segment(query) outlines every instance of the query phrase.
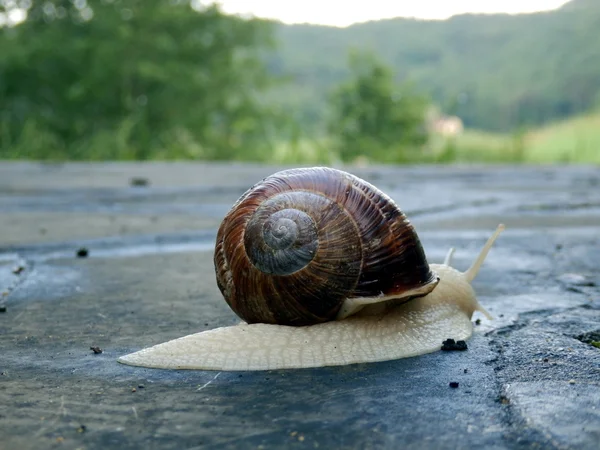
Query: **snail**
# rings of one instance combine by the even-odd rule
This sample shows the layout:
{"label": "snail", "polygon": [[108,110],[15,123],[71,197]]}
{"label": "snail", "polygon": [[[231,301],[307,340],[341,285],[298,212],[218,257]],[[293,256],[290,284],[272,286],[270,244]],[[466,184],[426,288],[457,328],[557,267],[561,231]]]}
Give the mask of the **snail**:
{"label": "snail", "polygon": [[454,249],[450,249],[442,264],[429,264],[414,227],[392,199],[371,184],[351,174],[331,168],[316,167],[284,170],[269,176],[245,192],[224,218],[218,230],[214,257],[217,285],[231,309],[243,320],[240,324],[205,331],[169,341],[120,357],[119,363],[152,368],[219,370],[263,370],[319,367],[383,361],[415,356],[440,350],[444,339],[466,340],[472,335],[472,316],[476,310],[491,319],[490,315],[478,302],[471,285],[495,240],[505,227],[500,224],[469,269],[463,273],[450,266]]}

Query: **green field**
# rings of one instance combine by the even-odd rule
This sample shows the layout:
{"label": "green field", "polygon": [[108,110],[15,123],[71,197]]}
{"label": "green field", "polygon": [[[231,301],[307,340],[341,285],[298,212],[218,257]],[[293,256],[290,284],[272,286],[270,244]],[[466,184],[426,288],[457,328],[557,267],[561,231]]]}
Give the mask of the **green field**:
{"label": "green field", "polygon": [[[600,112],[554,123],[540,128],[513,134],[502,134],[468,129],[453,139],[432,135],[425,148],[415,150],[405,158],[409,163],[450,163],[457,162],[498,163],[557,163],[600,164]],[[331,164],[340,162],[328,138],[302,136],[295,140],[279,142],[270,149],[266,146],[263,152],[238,155],[230,159],[289,164]],[[25,127],[22,135],[7,147],[13,150],[3,154],[1,159],[69,160],[73,158],[50,136],[35,128]],[[134,139],[123,127],[120,133],[99,134],[81,143],[76,160],[139,160],[139,155],[130,144]],[[175,160],[198,159],[214,159],[205,156],[197,142],[184,139],[176,139],[164,138],[161,151],[145,155],[144,159]],[[354,163],[361,165],[380,162],[370,159],[368,151]]]}
{"label": "green field", "polygon": [[[410,159],[417,163],[441,163],[464,162],[497,163],[580,163],[600,164],[600,112],[562,121],[539,128],[510,135],[468,129],[453,139],[432,135],[426,149],[414,152]],[[283,144],[277,146],[273,160],[282,163],[327,163],[336,162],[336,155],[329,150],[327,139],[302,140],[295,145]],[[356,162],[360,164],[375,162],[369,160],[368,151]]]}
{"label": "green field", "polygon": [[577,117],[511,136],[485,133],[468,130],[462,135],[457,138],[454,144],[454,161],[481,161],[539,163],[591,163],[600,164],[600,114],[593,114],[585,116]]}

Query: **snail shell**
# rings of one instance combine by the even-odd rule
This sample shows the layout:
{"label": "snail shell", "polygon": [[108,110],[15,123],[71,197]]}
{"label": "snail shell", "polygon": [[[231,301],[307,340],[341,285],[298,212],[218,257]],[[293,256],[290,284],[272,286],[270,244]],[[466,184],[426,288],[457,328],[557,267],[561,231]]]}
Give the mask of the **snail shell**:
{"label": "snail shell", "polygon": [[[369,183],[348,173],[329,168],[317,167],[282,171],[268,177],[247,191],[229,211],[218,230],[214,261],[218,286],[231,309],[247,323],[265,323],[300,326],[319,323],[336,319],[347,300],[356,305],[364,298],[385,301],[391,299],[405,299],[430,293],[438,283],[438,277],[430,268],[418,237],[412,225],[391,198]],[[343,316],[356,312],[359,308],[345,306]]]}

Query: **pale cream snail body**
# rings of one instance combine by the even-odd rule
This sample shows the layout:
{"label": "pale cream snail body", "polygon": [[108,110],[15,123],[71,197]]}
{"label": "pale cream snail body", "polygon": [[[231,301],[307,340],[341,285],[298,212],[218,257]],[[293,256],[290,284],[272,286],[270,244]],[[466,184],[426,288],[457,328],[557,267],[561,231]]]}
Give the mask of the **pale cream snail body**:
{"label": "pale cream snail body", "polygon": [[445,339],[466,340],[472,335],[472,316],[476,310],[490,317],[478,302],[471,284],[495,240],[504,227],[500,225],[471,267],[464,273],[451,267],[452,248],[443,264],[429,264],[417,234],[412,225],[393,200],[372,185],[353,175],[334,169],[317,167],[277,172],[249,189],[233,206],[218,230],[214,259],[217,283],[226,302],[243,321],[238,325],[213,329],[166,342],[119,358],[118,362],[136,366],[173,369],[232,370],[261,370],[331,366],[391,360],[439,351]]}

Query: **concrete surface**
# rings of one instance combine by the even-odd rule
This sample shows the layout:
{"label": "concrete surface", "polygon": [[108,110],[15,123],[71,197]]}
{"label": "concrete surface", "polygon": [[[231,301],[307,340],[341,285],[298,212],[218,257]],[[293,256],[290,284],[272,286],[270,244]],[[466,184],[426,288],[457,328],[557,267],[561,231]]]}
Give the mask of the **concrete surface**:
{"label": "concrete surface", "polygon": [[[0,449],[152,449],[233,448],[268,449],[289,448],[328,449],[526,449],[597,449],[600,441],[600,349],[592,345],[600,332],[600,168],[434,167],[351,169],[392,196],[415,224],[431,262],[441,262],[449,246],[457,247],[454,266],[465,270],[499,221],[507,225],[474,284],[481,302],[497,319],[480,321],[466,351],[437,353],[398,361],[330,368],[249,373],[151,370],[120,365],[115,360],[120,355],[176,337],[237,322],[216,288],[212,263],[212,251],[217,224],[242,191],[280,167],[224,164],[84,164],[50,165],[0,162]],[[75,256],[82,247],[89,251],[87,259]],[[98,346],[103,352],[96,354],[89,348]]]}

